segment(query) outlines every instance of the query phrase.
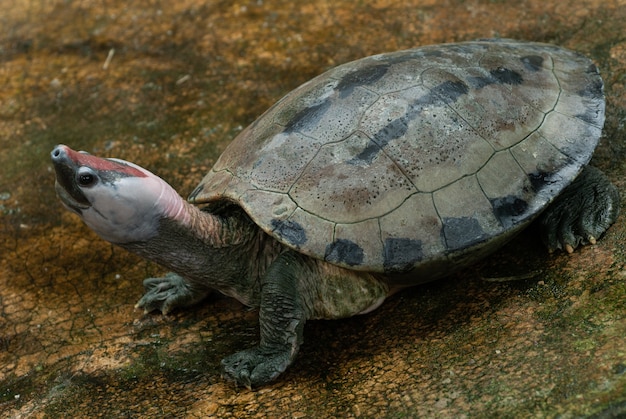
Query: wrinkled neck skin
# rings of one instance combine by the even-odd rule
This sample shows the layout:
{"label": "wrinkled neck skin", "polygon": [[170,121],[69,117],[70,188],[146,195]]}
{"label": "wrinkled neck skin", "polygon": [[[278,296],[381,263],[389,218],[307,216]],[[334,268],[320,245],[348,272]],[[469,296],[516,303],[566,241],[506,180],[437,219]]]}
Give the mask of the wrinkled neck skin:
{"label": "wrinkled neck skin", "polygon": [[159,264],[186,278],[192,284],[197,287],[214,289],[234,298],[251,307],[259,307],[260,289],[259,280],[271,262],[282,250],[281,246],[271,239],[246,217],[242,210],[236,210],[235,214],[223,215],[214,215],[182,200],[182,216],[177,218],[162,218],[159,223],[158,235],[146,241],[120,244],[121,247]]}

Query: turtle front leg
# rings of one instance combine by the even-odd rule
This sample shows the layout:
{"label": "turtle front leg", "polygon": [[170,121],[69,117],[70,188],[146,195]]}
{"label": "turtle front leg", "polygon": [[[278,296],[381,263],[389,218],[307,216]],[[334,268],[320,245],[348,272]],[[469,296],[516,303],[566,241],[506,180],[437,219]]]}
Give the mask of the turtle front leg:
{"label": "turtle front leg", "polygon": [[146,292],[134,307],[138,308],[142,308],[146,313],[157,310],[167,315],[172,309],[188,307],[197,303],[205,298],[211,291],[206,288],[199,288],[183,277],[173,272],[169,272],[164,277],[150,278],[145,279],[143,283]]}
{"label": "turtle front leg", "polygon": [[227,357],[222,360],[223,374],[225,378],[245,387],[250,388],[268,383],[274,379],[286,369],[293,361],[303,340],[303,330],[307,316],[305,308],[298,291],[298,277],[306,267],[302,265],[301,258],[291,252],[287,252],[280,255],[272,264],[261,284],[261,297],[259,317],[260,327],[260,344],[255,347],[239,352]]}
{"label": "turtle front leg", "polygon": [[303,329],[307,319],[336,319],[366,313],[378,307],[389,293],[389,285],[375,274],[350,270],[307,257],[294,251],[285,251],[274,261],[261,281],[260,314],[260,344],[256,347],[236,353],[222,360],[223,374],[225,378],[250,388],[268,383],[282,373],[293,361],[303,341]]}
{"label": "turtle front leg", "polygon": [[587,165],[573,183],[568,186],[545,211],[540,220],[543,239],[549,250],[563,249],[570,254],[580,244],[594,244],[599,237],[616,221],[619,211],[620,199],[618,190],[600,170]]}

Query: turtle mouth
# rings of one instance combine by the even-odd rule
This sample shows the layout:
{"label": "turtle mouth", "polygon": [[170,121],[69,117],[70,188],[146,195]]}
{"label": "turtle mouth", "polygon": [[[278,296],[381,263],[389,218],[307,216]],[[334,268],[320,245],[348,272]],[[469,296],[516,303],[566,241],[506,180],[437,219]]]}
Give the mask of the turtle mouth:
{"label": "turtle mouth", "polygon": [[59,198],[66,207],[73,212],[77,213],[78,215],[82,215],[82,211],[90,208],[92,206],[89,204],[81,203],[72,197],[64,187],[57,180],[55,183],[55,190]]}
{"label": "turtle mouth", "polygon": [[90,208],[91,204],[76,183],[76,173],[80,166],[71,159],[66,146],[58,145],[51,153],[51,158],[55,169],[56,177],[55,189],[59,198],[69,209],[81,215],[82,210]]}

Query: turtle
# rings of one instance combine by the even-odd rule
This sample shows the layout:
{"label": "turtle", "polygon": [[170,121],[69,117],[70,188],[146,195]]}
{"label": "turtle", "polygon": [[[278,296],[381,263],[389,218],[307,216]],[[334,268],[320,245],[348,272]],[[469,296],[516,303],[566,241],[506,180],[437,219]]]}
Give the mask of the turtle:
{"label": "turtle", "polygon": [[170,269],[163,277],[144,279],[145,294],[136,307],[165,313],[194,305],[216,290],[259,310],[260,342],[221,360],[223,378],[254,389],[274,381],[294,360],[303,342],[303,328],[308,319],[334,319],[367,313],[379,307],[388,296],[401,289],[445,277],[491,255],[534,221],[541,226],[538,230],[548,249],[572,252],[580,245],[594,243],[619,216],[619,191],[600,170],[588,165],[602,132],[605,108],[603,82],[593,61],[576,52],[553,45],[504,39],[490,39],[428,46],[370,56],[331,69],[291,91],[236,136],[186,201],[161,178],[126,160],[101,158],[58,144],[50,154],[56,173],[56,191],[62,202],[102,238]]}

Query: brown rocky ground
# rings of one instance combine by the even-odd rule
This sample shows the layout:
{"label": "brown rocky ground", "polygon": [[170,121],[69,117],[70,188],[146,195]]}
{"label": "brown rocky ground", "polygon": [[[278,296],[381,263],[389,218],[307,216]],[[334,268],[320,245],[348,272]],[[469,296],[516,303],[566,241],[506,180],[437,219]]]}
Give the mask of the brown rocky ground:
{"label": "brown rocky ground", "polygon": [[[0,415],[7,417],[502,417],[608,418],[626,414],[626,226],[624,215],[599,244],[571,254],[547,256],[529,233],[487,262],[447,280],[409,290],[394,297],[373,314],[345,320],[309,322],[305,335],[306,343],[294,366],[272,385],[255,392],[234,388],[219,378],[219,360],[236,349],[252,345],[257,338],[256,316],[231,299],[216,298],[193,309],[166,317],[133,311],[133,305],[142,293],[141,278],[163,271],[98,239],[60,205],[54,195],[49,151],[59,141],[95,153],[133,160],[166,178],[184,195],[190,192],[233,136],[286,92],[331,66],[374,53],[434,43],[498,36],[555,43],[583,52],[596,60],[606,81],[608,113],[605,135],[594,160],[626,192],[626,2],[622,0],[529,0],[317,1],[301,3],[282,0],[234,1],[5,0],[0,3],[0,252]],[[489,282],[482,277],[511,275],[530,278],[511,282]]]}

